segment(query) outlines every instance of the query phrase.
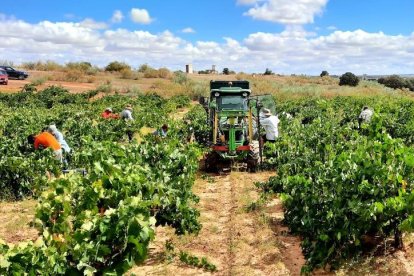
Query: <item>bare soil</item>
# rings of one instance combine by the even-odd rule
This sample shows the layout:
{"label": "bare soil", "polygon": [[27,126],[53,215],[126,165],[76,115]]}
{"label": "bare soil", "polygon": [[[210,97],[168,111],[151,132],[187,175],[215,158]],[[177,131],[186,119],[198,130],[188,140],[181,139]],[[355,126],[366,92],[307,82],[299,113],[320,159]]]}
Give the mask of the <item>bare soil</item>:
{"label": "bare soil", "polygon": [[[276,235],[272,227],[279,227],[283,214],[282,210],[278,201],[270,203],[267,207],[254,211],[249,211],[248,207],[258,199],[258,194],[253,182],[268,180],[272,173],[265,172],[253,174],[242,172],[233,172],[227,175],[199,175],[194,187],[194,191],[200,198],[199,208],[201,215],[200,219],[203,227],[198,236],[189,235],[180,237],[175,236],[172,230],[166,227],[157,229],[156,240],[151,246],[150,258],[142,266],[137,266],[130,272],[139,275],[244,275],[295,275],[300,272],[300,268],[304,261],[299,245],[300,240],[296,237],[292,240]],[[217,266],[217,272],[212,273],[188,266],[177,260],[169,262],[165,259],[165,240],[172,240],[177,248],[199,257],[206,257],[209,261]],[[290,254],[286,254],[288,246]]]}
{"label": "bare soil", "polygon": [[24,200],[26,201],[12,202],[0,202],[0,239],[1,239],[9,243],[17,243],[22,241],[35,240],[38,236],[38,232],[35,228],[31,226],[31,222],[33,222],[35,210],[36,202],[35,200]]}

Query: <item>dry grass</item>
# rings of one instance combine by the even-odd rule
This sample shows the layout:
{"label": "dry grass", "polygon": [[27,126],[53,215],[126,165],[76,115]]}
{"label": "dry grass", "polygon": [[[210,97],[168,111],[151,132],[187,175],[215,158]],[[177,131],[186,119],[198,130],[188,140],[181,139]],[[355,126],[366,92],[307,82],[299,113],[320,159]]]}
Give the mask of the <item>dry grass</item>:
{"label": "dry grass", "polygon": [[31,240],[35,240],[38,236],[38,231],[32,227],[30,225],[34,218],[36,202],[35,200],[23,200],[25,201],[13,202],[1,202],[0,205],[0,239],[10,243],[17,243],[23,241]]}
{"label": "dry grass", "polygon": [[156,93],[168,98],[176,95],[185,94],[195,99],[201,95],[208,96],[209,80],[229,80],[242,79],[250,81],[253,94],[273,94],[278,101],[307,97],[324,97],[329,98],[339,96],[365,96],[394,95],[411,96],[411,92],[387,88],[375,82],[361,81],[358,87],[338,86],[338,79],[327,77],[285,76],[267,76],[243,74],[231,75],[203,75],[191,74],[183,77],[188,80],[177,79],[165,68],[157,69],[149,69],[145,72],[126,71],[119,73],[99,72],[87,73],[75,67],[63,69],[59,71],[30,71],[30,78],[25,81],[10,81],[9,85],[0,88],[4,92],[18,92],[24,84],[34,81],[41,84],[39,90],[49,85],[60,85],[74,92],[79,92],[92,89],[110,83],[112,92],[125,93],[129,91],[136,91]]}

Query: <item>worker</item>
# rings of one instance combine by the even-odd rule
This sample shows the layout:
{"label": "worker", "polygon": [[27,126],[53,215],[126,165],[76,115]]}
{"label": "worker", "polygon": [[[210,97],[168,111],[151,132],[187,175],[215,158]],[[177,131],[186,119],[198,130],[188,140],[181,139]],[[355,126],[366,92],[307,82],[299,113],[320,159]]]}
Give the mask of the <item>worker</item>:
{"label": "worker", "polygon": [[47,130],[47,131],[54,136],[61,146],[62,150],[67,153],[71,153],[71,149],[64,138],[62,133],[57,129],[56,125],[52,124],[51,126],[50,124]]}
{"label": "worker", "polygon": [[[135,121],[134,120],[132,116],[132,109],[133,111],[132,105],[128,104],[129,105],[126,105],[125,109],[121,112],[120,117],[126,121],[127,122]],[[129,141],[130,142],[131,142],[133,138],[133,131],[130,129],[128,129],[127,132],[126,131]]]}
{"label": "worker", "polygon": [[269,109],[265,108],[264,108],[262,113],[260,115],[260,123],[263,127],[265,129],[266,133],[262,138],[264,142],[269,142],[274,143],[276,139],[279,135],[278,130],[279,118],[275,115],[273,115]]}
{"label": "worker", "polygon": [[366,122],[366,123],[370,122],[373,114],[373,112],[368,106],[364,106],[358,118],[359,125],[361,125],[361,123]]}
{"label": "worker", "polygon": [[127,120],[132,120],[132,121],[134,120],[132,116],[132,109],[133,111],[132,105],[128,104],[129,105],[126,105],[125,109],[121,112],[120,117],[123,119],[129,121]]}
{"label": "worker", "polygon": [[119,118],[119,115],[118,114],[114,114],[111,108],[106,108],[104,112],[101,115],[102,118],[107,119],[113,118],[114,119]]}
{"label": "worker", "polygon": [[53,135],[46,131],[45,131],[38,135],[30,134],[27,138],[28,143],[33,145],[36,150],[39,149],[51,148],[54,152],[55,159],[61,161],[63,160],[62,153],[62,148],[58,141]]}
{"label": "worker", "polygon": [[153,132],[153,135],[164,138],[167,136],[168,130],[168,126],[167,124],[163,124],[161,128],[162,129],[157,130]]}

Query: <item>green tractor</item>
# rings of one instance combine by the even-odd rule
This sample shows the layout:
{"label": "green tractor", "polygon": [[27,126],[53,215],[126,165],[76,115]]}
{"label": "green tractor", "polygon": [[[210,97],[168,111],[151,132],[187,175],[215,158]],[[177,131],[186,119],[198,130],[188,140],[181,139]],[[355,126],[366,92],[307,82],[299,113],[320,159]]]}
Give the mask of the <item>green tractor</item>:
{"label": "green tractor", "polygon": [[228,171],[238,165],[238,167],[252,172],[256,171],[261,159],[261,146],[259,142],[257,131],[259,128],[259,121],[254,117],[254,113],[258,112],[261,106],[258,97],[252,97],[249,82],[247,81],[210,81],[210,98],[201,98],[200,102],[206,110],[208,123],[211,128],[211,133],[209,141],[211,151],[207,155],[205,159],[205,170],[208,172],[223,172]]}

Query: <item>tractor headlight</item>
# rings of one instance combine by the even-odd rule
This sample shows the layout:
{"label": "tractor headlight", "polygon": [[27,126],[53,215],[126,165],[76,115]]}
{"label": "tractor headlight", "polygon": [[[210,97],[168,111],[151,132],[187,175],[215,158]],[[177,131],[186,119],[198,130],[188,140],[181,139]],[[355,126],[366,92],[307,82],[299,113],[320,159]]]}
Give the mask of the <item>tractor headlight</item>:
{"label": "tractor headlight", "polygon": [[215,95],[215,97],[219,97],[220,95],[221,94],[217,92],[213,95]]}
{"label": "tractor headlight", "polygon": [[243,97],[247,97],[247,93],[245,91],[242,95]]}

